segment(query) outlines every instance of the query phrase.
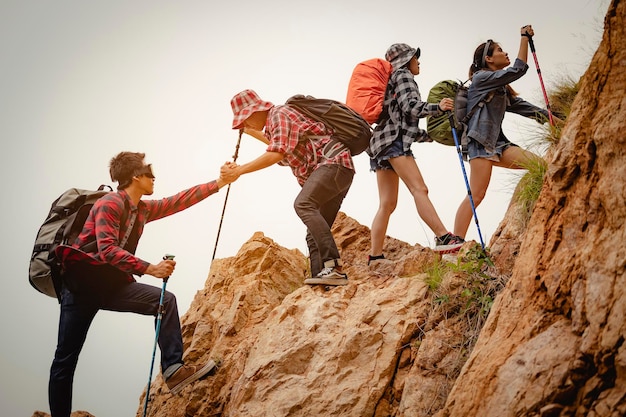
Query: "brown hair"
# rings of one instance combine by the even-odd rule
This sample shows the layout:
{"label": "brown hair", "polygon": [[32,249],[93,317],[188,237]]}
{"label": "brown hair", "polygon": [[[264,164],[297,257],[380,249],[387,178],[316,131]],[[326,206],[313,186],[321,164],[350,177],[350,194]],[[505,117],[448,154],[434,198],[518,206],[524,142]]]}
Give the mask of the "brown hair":
{"label": "brown hair", "polygon": [[144,164],[145,153],[129,152],[124,151],[118,154],[110,160],[109,167],[110,176],[112,181],[118,181],[118,191],[126,188],[132,183],[132,178],[135,174],[135,173],[143,168]]}
{"label": "brown hair", "polygon": [[[469,69],[469,75],[470,80],[473,77],[474,73],[480,70],[484,70],[491,71],[484,62],[484,58],[488,56],[492,56],[498,42],[496,42],[489,40],[481,44],[477,47],[474,53],[472,63]],[[507,84],[506,87],[509,94],[514,97],[518,95],[518,94],[511,86]],[[485,46],[486,48],[488,43],[489,46],[486,52],[485,50]]]}

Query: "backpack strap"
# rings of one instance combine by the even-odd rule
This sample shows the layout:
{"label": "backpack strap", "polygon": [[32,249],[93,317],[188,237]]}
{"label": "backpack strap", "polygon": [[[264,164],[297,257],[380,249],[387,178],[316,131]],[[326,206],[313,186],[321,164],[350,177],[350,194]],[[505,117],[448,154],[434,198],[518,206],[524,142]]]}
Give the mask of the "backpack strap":
{"label": "backpack strap", "polygon": [[137,212],[135,211],[136,212],[131,212],[130,217],[129,225],[121,241],[120,242],[120,247],[124,248],[126,245],[129,239],[131,234],[136,227]]}
{"label": "backpack strap", "polygon": [[[330,139],[322,148],[322,156],[327,159],[331,159],[337,156],[341,151],[349,150],[348,146],[332,135],[327,135]],[[314,151],[316,147],[315,141],[327,136],[317,135],[308,135],[304,134],[300,140],[301,141],[309,141]],[[317,165],[317,152],[315,151],[313,156],[314,158],[314,165]]]}
{"label": "backpack strap", "polygon": [[495,90],[491,90],[487,95],[468,112],[464,118],[463,117],[462,123],[467,124],[471,118],[475,113],[478,109],[484,107],[484,105],[490,102],[493,98],[495,94]]}
{"label": "backpack strap", "polygon": [[386,88],[384,97],[383,106],[381,113],[375,124],[380,125],[390,118],[389,107],[391,103],[395,100],[395,94],[393,94],[394,85],[392,81],[392,75],[390,75]]}
{"label": "backpack strap", "polygon": [[[460,123],[466,127],[471,118],[476,112],[479,109],[483,107],[492,100],[495,94],[495,90],[492,90],[478,103],[469,111]],[[463,129],[463,132],[461,136],[461,147],[463,156],[466,161],[467,159],[467,153],[468,145],[469,141],[467,135],[467,129]]]}
{"label": "backpack strap", "polygon": [[[136,224],[136,220],[137,212],[131,214],[131,220],[129,226],[125,232],[124,236],[120,242],[120,247],[124,248],[129,239],[132,231],[137,228],[133,226]],[[95,236],[89,241],[78,248],[86,253],[95,252],[97,249],[97,241]],[[128,202],[124,199],[124,209],[121,216],[120,221],[120,225],[125,224],[128,217],[130,211],[130,207],[128,207]]]}

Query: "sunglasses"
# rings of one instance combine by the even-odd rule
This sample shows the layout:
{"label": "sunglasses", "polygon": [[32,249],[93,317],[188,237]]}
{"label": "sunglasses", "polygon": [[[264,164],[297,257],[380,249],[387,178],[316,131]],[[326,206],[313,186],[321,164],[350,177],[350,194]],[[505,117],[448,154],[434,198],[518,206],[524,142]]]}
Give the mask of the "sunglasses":
{"label": "sunglasses", "polygon": [[488,56],[488,52],[490,47],[494,40],[490,39],[486,41],[485,46],[482,57],[481,63],[481,67],[484,68],[486,67],[486,57]]}
{"label": "sunglasses", "polygon": [[150,178],[154,179],[155,177],[153,173],[151,164],[149,164],[142,167],[142,168],[135,172],[135,176],[146,176]]}

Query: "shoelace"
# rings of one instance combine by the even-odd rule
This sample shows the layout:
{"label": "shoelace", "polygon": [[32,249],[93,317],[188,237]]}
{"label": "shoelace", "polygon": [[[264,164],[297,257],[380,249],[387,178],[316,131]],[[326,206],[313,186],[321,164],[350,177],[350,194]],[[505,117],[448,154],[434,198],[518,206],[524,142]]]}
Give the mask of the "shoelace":
{"label": "shoelace", "polygon": [[321,277],[325,276],[330,275],[333,270],[332,268],[328,267],[324,267],[321,272],[317,275]]}

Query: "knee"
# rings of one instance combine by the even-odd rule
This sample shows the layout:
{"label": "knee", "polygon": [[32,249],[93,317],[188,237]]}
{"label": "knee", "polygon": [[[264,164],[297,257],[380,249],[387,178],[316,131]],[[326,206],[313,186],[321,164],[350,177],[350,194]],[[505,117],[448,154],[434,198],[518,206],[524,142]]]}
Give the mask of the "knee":
{"label": "knee", "polygon": [[411,193],[414,197],[419,196],[428,196],[429,191],[427,186],[423,183],[416,185],[414,185],[410,190]]}
{"label": "knee", "polygon": [[175,306],[176,306],[177,302],[176,300],[176,296],[172,293],[168,291],[165,291],[164,294],[163,301],[164,305]]}
{"label": "knee", "polygon": [[177,302],[176,298],[174,294],[166,291],[164,294],[163,303],[163,320],[167,322],[174,318],[177,320],[179,319],[179,315],[177,306]]}
{"label": "knee", "polygon": [[55,357],[53,360],[50,370],[50,379],[56,381],[67,379],[72,379],[76,369],[78,361],[79,355],[79,351],[72,352],[68,354],[66,354],[57,350]]}
{"label": "knee", "polygon": [[397,206],[397,200],[392,200],[390,201],[381,201],[379,207],[380,212],[387,215],[391,215],[395,210]]}
{"label": "knee", "polygon": [[299,217],[302,217],[302,215],[308,212],[312,209],[312,205],[311,204],[308,200],[300,198],[296,198],[293,205],[294,209],[296,213]]}
{"label": "knee", "polygon": [[480,190],[476,190],[476,192],[472,192],[473,202],[474,200],[474,205],[477,206],[482,202],[485,197],[486,193],[486,190],[482,189]]}

